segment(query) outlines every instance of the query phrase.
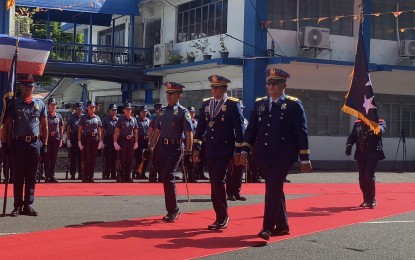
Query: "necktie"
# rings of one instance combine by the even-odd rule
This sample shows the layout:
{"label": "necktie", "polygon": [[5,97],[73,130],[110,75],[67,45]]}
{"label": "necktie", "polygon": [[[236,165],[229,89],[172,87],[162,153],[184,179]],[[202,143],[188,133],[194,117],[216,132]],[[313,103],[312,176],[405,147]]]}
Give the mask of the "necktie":
{"label": "necktie", "polygon": [[271,112],[275,111],[276,107],[277,109],[276,102],[274,101],[271,102],[271,107],[270,112],[273,113]]}

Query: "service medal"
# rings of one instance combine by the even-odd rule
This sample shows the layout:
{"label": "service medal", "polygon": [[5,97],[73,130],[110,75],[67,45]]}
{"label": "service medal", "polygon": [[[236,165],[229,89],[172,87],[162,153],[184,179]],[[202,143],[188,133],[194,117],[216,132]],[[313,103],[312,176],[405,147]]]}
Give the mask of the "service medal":
{"label": "service medal", "polygon": [[34,107],[35,110],[39,110],[39,105],[37,103]]}
{"label": "service medal", "polygon": [[208,126],[212,128],[215,122],[214,121],[210,121],[208,125]]}
{"label": "service medal", "polygon": [[265,111],[265,106],[262,105],[258,107],[258,110],[261,112]]}
{"label": "service medal", "polygon": [[172,113],[177,116],[178,114],[178,110],[176,110]]}
{"label": "service medal", "polygon": [[281,109],[284,110],[287,108],[287,104],[285,103],[284,103],[281,105]]}
{"label": "service medal", "polygon": [[209,113],[209,106],[206,106],[205,108],[205,112]]}
{"label": "service medal", "polygon": [[226,105],[222,105],[221,109],[224,113],[227,109],[227,106]]}

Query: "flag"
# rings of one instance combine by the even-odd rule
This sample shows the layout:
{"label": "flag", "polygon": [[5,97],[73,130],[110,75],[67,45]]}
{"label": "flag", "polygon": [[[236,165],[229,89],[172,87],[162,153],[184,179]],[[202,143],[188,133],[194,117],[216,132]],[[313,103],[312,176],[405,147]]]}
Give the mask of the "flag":
{"label": "flag", "polygon": [[18,51],[19,53],[19,60],[17,64],[17,74],[23,74],[42,75],[44,71],[49,54],[53,44],[52,40],[44,39],[40,39],[18,38],[2,34],[0,34],[0,71],[8,72],[12,63],[13,57],[16,47],[16,42],[19,41]]}
{"label": "flag", "polygon": [[6,5],[6,10],[8,10],[15,4],[15,0],[7,0]]}
{"label": "flag", "polygon": [[360,23],[359,33],[354,68],[351,77],[351,81],[349,91],[346,96],[346,100],[343,106],[342,111],[359,118],[377,134],[380,132],[379,121],[377,111],[377,106],[374,99],[374,95],[368,67],[368,63],[363,39],[362,34],[362,23]]}

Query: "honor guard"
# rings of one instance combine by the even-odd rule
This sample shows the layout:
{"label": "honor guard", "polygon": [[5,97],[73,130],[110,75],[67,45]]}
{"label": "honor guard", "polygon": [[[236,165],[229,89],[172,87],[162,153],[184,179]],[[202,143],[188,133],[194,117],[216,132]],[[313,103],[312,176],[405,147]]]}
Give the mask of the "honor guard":
{"label": "honor guard", "polygon": [[[160,165],[160,139],[156,144],[153,151],[153,156],[151,162],[151,166],[149,174],[149,182],[155,183],[156,182],[161,182]],[[158,103],[154,104],[155,116],[151,119],[149,127],[149,143],[151,143],[151,139],[153,138],[155,125],[162,107],[162,104]]]}
{"label": "honor guard", "polygon": [[136,119],[132,115],[132,108],[131,103],[125,103],[123,109],[124,115],[120,116],[120,117],[116,125],[115,131],[113,137],[113,144],[114,148],[118,151],[119,155],[120,165],[121,163],[119,174],[117,178],[117,182],[134,182],[131,178],[131,171],[132,163],[134,152],[138,147],[138,127]]}
{"label": "honor guard", "polygon": [[240,157],[240,150],[242,146],[243,134],[243,116],[241,111],[239,99],[227,96],[227,86],[231,81],[224,77],[213,75],[208,78],[211,84],[211,92],[213,97],[204,99],[200,112],[200,118],[197,126],[193,148],[194,151],[193,158],[197,163],[200,159],[200,152],[202,140],[206,145],[205,155],[211,186],[211,196],[212,202],[216,215],[216,219],[212,224],[208,226],[209,230],[223,229],[227,227],[229,221],[227,199],[225,188],[225,179],[227,166],[234,156],[235,163],[239,165]]}
{"label": "honor guard", "polygon": [[150,119],[147,117],[148,113],[148,108],[145,106],[140,106],[137,111],[138,117],[137,116],[138,132],[139,140],[138,145],[139,143],[138,149],[135,150],[134,154],[136,163],[135,168],[135,179],[148,179],[145,174],[147,166],[147,160],[143,160],[142,156],[143,150],[148,150],[148,143]]}
{"label": "honor guard", "polygon": [[116,179],[116,164],[117,154],[113,144],[113,137],[118,119],[117,113],[118,107],[114,104],[110,104],[108,108],[108,115],[102,120],[104,139],[104,150],[103,154],[104,158],[104,170],[103,179]]}
{"label": "honor guard", "polygon": [[57,103],[54,98],[49,98],[47,104],[48,102],[48,110],[47,117],[49,133],[48,142],[48,149],[45,160],[44,164],[45,166],[45,170],[46,178],[45,182],[54,183],[58,182],[55,177],[55,170],[57,158],[58,150],[62,145],[63,129],[63,120],[62,116],[58,113],[56,113],[56,107]]}
{"label": "honor guard", "polygon": [[380,133],[376,134],[361,120],[357,120],[354,124],[353,128],[347,140],[346,147],[346,155],[351,155],[353,145],[356,144],[356,148],[354,158],[357,162],[359,173],[359,183],[363,196],[363,201],[359,206],[363,208],[373,208],[376,206],[375,193],[375,179],[376,181],[375,173],[377,165],[379,161],[385,159],[385,156],[383,150],[382,135],[386,129],[386,122],[383,120],[379,120]]}
{"label": "honor guard", "polygon": [[162,108],[155,126],[154,137],[151,141],[150,148],[150,154],[153,149],[160,138],[160,149],[161,173],[165,196],[165,204],[167,211],[167,215],[162,218],[167,222],[173,222],[178,219],[180,211],[177,204],[176,193],[175,179],[174,175],[181,157],[181,150],[182,140],[186,138],[186,144],[183,159],[185,164],[191,163],[191,148],[193,137],[190,114],[188,110],[179,104],[179,100],[182,98],[184,86],[173,82],[166,82],[166,96],[168,105]]}
{"label": "honor guard", "polygon": [[[195,177],[195,166],[193,163],[189,165],[185,165],[183,166],[187,168],[184,171],[183,169],[183,174],[187,173],[187,178],[188,182],[194,183],[198,182],[197,181]],[[197,125],[197,121],[195,118],[195,108],[193,107],[189,107],[187,108],[189,112],[191,117],[192,129],[193,134],[195,134],[196,129]],[[187,181],[184,178],[183,177],[183,182]],[[184,145],[186,142],[186,140],[184,140]]]}
{"label": "honor guard", "polygon": [[252,145],[256,142],[255,156],[265,176],[266,183],[264,216],[262,229],[257,236],[267,241],[271,235],[284,235],[289,234],[289,227],[286,212],[285,197],[283,189],[284,181],[289,171],[295,162],[300,158],[301,162],[300,167],[302,172],[307,172],[311,171],[311,165],[309,159],[308,136],[307,132],[306,115],[300,100],[294,97],[289,96],[284,93],[287,85],[287,80],[290,76],[288,73],[280,69],[272,68],[267,70],[267,86],[268,96],[256,99],[253,110],[251,111],[247,128],[244,135],[243,152],[241,158],[243,164],[247,164],[247,154],[251,149]]}
{"label": "honor guard", "polygon": [[81,152],[78,145],[77,146],[78,140],[78,127],[80,120],[83,115],[83,102],[76,102],[75,107],[75,112],[69,118],[67,124],[67,146],[70,150],[69,149],[70,157],[70,170],[71,180],[75,179],[76,170],[78,170],[78,179],[83,179],[83,174],[81,164]]}
{"label": "honor guard", "polygon": [[[40,154],[44,154],[47,152],[48,134],[48,125],[46,117],[46,107],[42,100],[33,97],[34,83],[33,75],[20,75],[17,80],[19,88],[22,94],[18,99],[17,97],[14,103],[14,112],[10,101],[3,122],[3,126],[1,140],[8,140],[8,139],[13,122],[13,134],[10,146],[11,150],[12,166],[14,173],[13,189],[14,195],[14,208],[10,216],[17,216],[21,214],[32,216],[37,216],[38,214],[32,207],[34,200],[36,173],[38,166]],[[24,201],[23,198],[23,189],[24,191]]]}
{"label": "honor guard", "polygon": [[93,182],[94,172],[98,150],[103,147],[102,123],[99,116],[95,115],[95,110],[96,104],[92,101],[87,101],[87,113],[81,117],[78,127],[78,145],[83,154],[84,166],[84,177],[82,181],[91,183]]}

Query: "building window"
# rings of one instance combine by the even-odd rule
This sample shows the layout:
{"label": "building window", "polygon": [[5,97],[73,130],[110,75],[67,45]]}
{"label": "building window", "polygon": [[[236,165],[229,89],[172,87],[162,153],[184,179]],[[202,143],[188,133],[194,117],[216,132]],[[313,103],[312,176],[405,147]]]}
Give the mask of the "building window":
{"label": "building window", "polygon": [[[354,0],[299,0],[299,26],[301,27],[308,26],[330,28],[330,34],[334,35],[353,36],[353,17],[344,17],[336,21],[332,21],[335,19],[326,19],[318,23],[318,18],[327,17],[354,15]],[[268,20],[272,20],[271,28],[287,30],[297,30],[297,22],[291,20],[297,19],[297,1],[289,0],[272,0],[268,2]],[[304,18],[317,18],[315,19],[309,19],[305,20]]]}
{"label": "building window", "polygon": [[[121,25],[117,25],[114,29],[114,46],[125,46],[125,24],[119,24]],[[107,46],[112,46],[112,37],[113,29],[111,28],[107,28],[109,29],[103,30],[98,32],[98,45]]]}
{"label": "building window", "polygon": [[228,0],[196,0],[188,3],[179,5],[178,10],[177,42],[181,42],[193,40],[210,36],[226,33],[227,31],[227,22]]}

